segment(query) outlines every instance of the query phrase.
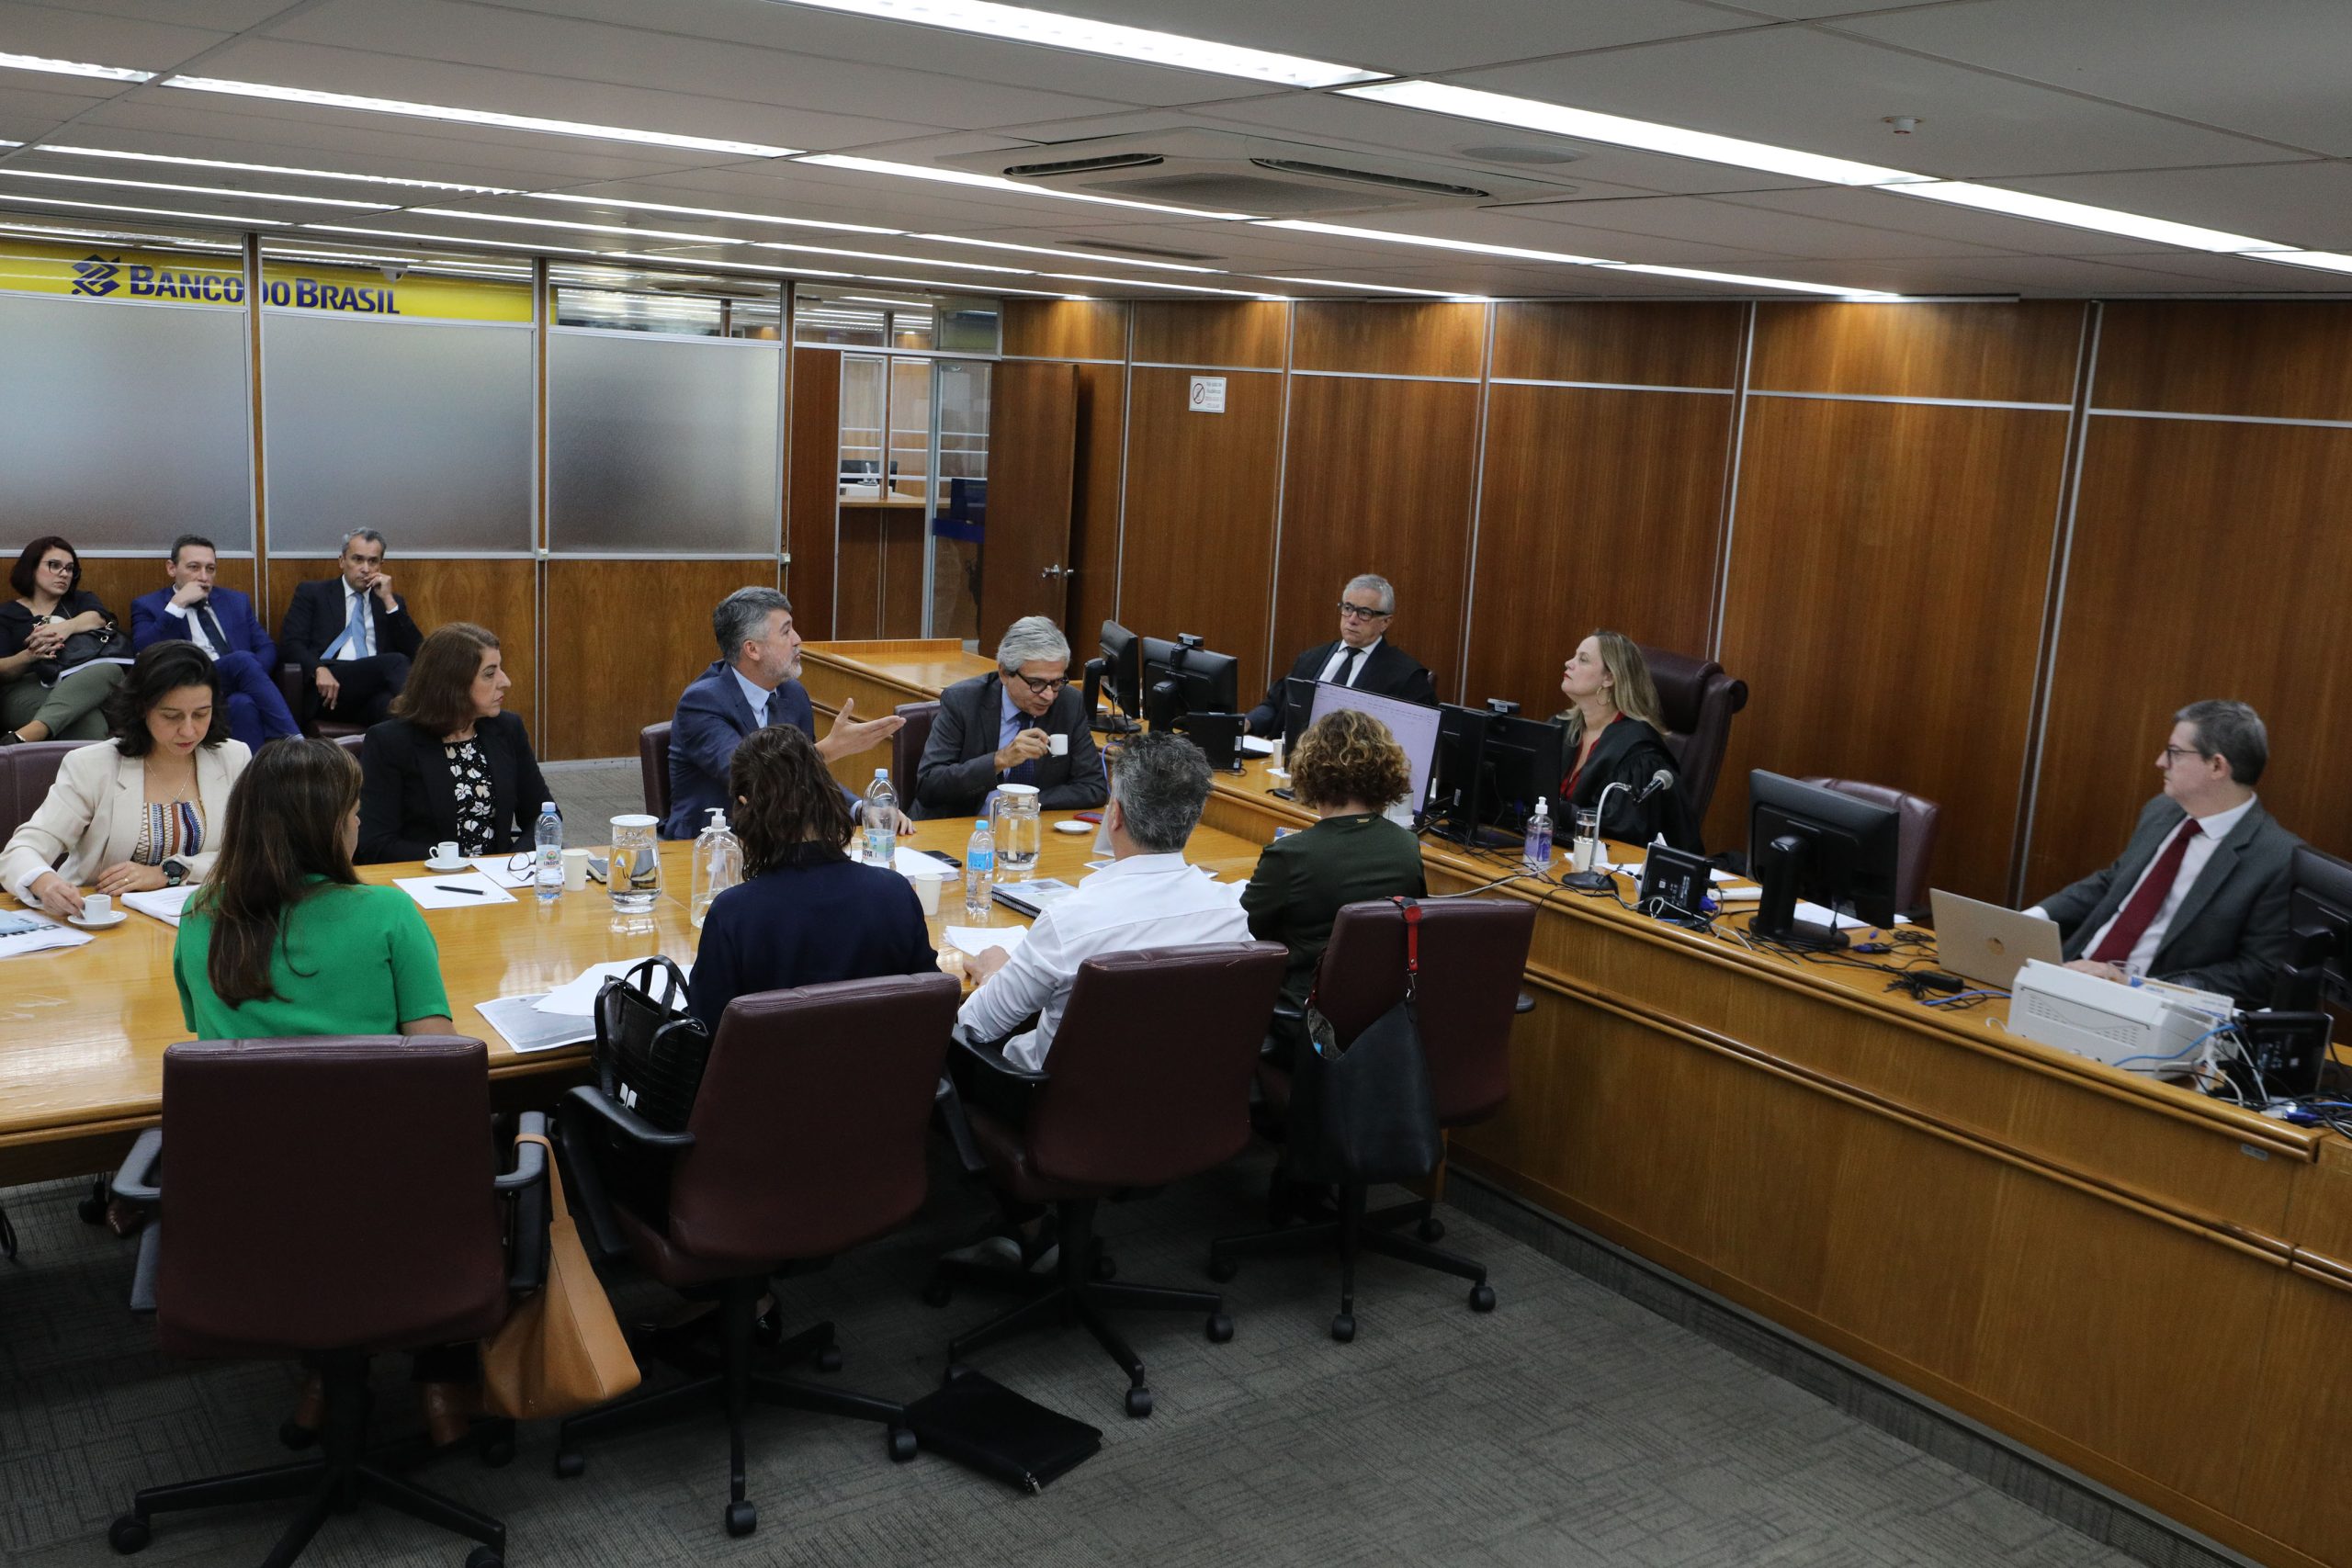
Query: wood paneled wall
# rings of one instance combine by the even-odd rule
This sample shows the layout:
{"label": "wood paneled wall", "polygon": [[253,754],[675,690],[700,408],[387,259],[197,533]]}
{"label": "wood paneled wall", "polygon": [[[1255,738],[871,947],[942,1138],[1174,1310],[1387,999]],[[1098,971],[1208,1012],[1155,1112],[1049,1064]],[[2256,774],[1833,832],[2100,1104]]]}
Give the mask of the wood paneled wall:
{"label": "wood paneled wall", "polygon": [[746,560],[674,561],[557,559],[547,563],[548,710],[539,746],[543,755],[556,759],[636,756],[640,728],[671,718],[680,692],[716,659],[710,608],[738,587],[775,583],[775,567]]}

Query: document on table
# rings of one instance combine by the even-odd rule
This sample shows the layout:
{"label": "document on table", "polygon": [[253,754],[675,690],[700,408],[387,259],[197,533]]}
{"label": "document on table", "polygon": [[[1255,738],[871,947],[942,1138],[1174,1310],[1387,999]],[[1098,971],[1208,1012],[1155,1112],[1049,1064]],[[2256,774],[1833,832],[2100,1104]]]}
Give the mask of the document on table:
{"label": "document on table", "polygon": [[[585,1020],[593,1015],[595,998],[607,979],[622,977],[646,959],[642,957],[594,964],[573,979],[534,999],[535,1010],[545,1014],[561,1014]],[[677,965],[682,973],[690,975],[692,965],[682,962]]]}
{"label": "document on table", "polygon": [[88,934],[74,931],[43,916],[27,911],[7,911],[0,914],[0,957],[21,955],[45,950],[77,947],[93,940]]}
{"label": "document on table", "polygon": [[1861,928],[1866,922],[1856,917],[1837,912],[1826,908],[1806,900],[1799,899],[1795,903],[1794,915],[1796,919],[1814,922],[1842,931]]}
{"label": "document on table", "polygon": [[481,1002],[477,1010],[517,1054],[526,1054],[591,1042],[596,1033],[594,1022],[590,1017],[539,1010],[545,996],[524,996]]}
{"label": "document on table", "polygon": [[198,889],[198,885],[184,884],[177,887],[126,893],[120,897],[120,902],[128,908],[173,927],[179,926],[185,906],[189,898]]}
{"label": "document on table", "polygon": [[1003,949],[1009,956],[1019,949],[1027,933],[1026,927],[987,928],[949,925],[943,928],[947,943],[970,956],[977,956],[992,947]]}
{"label": "document on table", "polygon": [[528,863],[520,872],[509,870],[510,856],[486,855],[470,857],[470,863],[484,876],[501,887],[516,888],[535,886],[535,870]]}
{"label": "document on table", "polygon": [[1272,755],[1274,744],[1269,739],[1246,735],[1237,738],[1237,750],[1240,755],[1263,757]]}
{"label": "document on table", "polygon": [[894,868],[902,874],[930,876],[955,876],[960,874],[957,868],[937,854],[899,844],[895,849]]}
{"label": "document on table", "polygon": [[466,908],[515,901],[506,890],[480,872],[469,872],[396,879],[396,884],[424,909]]}

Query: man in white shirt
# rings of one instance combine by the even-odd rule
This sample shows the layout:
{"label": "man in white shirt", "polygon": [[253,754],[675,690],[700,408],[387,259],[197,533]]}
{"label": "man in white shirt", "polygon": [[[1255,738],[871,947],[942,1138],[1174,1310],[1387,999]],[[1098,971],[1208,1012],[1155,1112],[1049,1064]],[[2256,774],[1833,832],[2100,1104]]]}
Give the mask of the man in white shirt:
{"label": "man in white shirt", "polygon": [[2120,981],[2137,975],[2231,995],[2245,1005],[2263,1006],[2290,946],[2289,875],[2296,839],[2265,811],[2253,788],[2267,763],[2267,731],[2253,707],[2239,701],[2198,702],[2181,709],[2156,764],[2164,779],[2163,793],[2143,807],[2131,840],[2116,863],[2054,894],[2030,911],[2058,922],[2070,967]]}

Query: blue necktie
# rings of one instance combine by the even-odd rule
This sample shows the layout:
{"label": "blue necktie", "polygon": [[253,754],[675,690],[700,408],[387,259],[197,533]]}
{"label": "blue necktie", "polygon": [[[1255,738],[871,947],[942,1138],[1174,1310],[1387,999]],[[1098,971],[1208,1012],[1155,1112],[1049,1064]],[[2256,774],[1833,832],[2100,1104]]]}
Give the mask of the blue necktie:
{"label": "blue necktie", "polygon": [[365,657],[365,593],[351,595],[349,615],[343,632],[322,655],[322,661],[331,660],[347,646],[352,648],[352,658]]}

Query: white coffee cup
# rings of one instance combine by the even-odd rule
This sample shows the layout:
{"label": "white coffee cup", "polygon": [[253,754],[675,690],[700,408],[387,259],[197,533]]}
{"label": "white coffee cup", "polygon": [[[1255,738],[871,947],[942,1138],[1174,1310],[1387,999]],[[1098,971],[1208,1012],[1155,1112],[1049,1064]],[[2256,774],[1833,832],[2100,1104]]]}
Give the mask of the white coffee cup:
{"label": "white coffee cup", "polygon": [[430,859],[435,862],[446,863],[458,859],[459,844],[454,840],[447,840],[434,844],[431,848]]}
{"label": "white coffee cup", "polygon": [[566,891],[583,891],[587,886],[593,852],[585,848],[567,848],[562,852],[561,861]]}
{"label": "white coffee cup", "polygon": [[910,874],[909,878],[917,893],[922,912],[927,919],[938,916],[943,886],[947,879],[944,875],[927,874]]}
{"label": "white coffee cup", "polygon": [[109,895],[93,893],[85,897],[82,914],[85,920],[92,922],[102,922],[111,919],[113,899]]}
{"label": "white coffee cup", "polygon": [[1048,736],[1049,753],[1057,757],[1067,756],[1069,751],[1069,739],[1067,734],[1056,733]]}

